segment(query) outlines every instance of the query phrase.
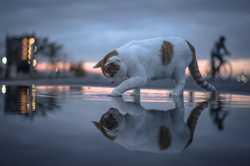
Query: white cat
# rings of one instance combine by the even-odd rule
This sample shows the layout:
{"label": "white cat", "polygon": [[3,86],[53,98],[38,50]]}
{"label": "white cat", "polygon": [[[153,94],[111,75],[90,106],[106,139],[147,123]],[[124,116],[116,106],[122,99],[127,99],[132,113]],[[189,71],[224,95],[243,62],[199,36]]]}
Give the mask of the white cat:
{"label": "white cat", "polygon": [[199,71],[194,47],[187,41],[181,38],[177,37],[160,37],[149,39],[136,41],[132,41],[110,52],[93,67],[98,68],[100,67],[105,77],[112,79],[114,81],[122,81],[118,86],[113,89],[111,96],[120,96],[126,91],[132,89],[137,89],[145,85],[148,81],[153,80],[167,78],[172,78],[176,81],[176,85],[172,93],[173,96],[182,95],[186,80],[185,75],[185,71],[186,67],[188,67],[192,76],[197,83],[203,88],[209,91],[216,91],[215,87],[203,79]]}

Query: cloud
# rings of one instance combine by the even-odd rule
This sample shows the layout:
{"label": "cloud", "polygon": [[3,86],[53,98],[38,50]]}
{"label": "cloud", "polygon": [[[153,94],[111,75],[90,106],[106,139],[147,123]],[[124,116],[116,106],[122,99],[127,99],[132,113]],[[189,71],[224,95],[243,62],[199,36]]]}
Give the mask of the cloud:
{"label": "cloud", "polygon": [[109,0],[102,1],[98,0],[85,1],[79,0],[70,1],[66,0],[57,1],[53,0],[25,0],[21,1],[17,0],[9,0],[5,2],[0,2],[0,18],[1,22],[0,31],[0,40],[4,40],[5,34],[19,34],[25,32],[36,32],[42,36],[48,36],[53,40],[63,43],[68,54],[77,60],[82,59],[91,60],[95,60],[99,58],[109,50],[119,46],[126,42],[135,39],[140,39],[164,35],[177,35],[186,38],[194,43],[200,57],[207,57],[214,42],[220,34],[225,34],[228,39],[228,46],[232,53],[238,56],[249,56],[248,45],[250,39],[248,38],[250,26],[250,2],[247,0],[223,0],[219,1],[211,0],[191,0],[187,1],[183,0],[177,0],[173,1],[167,0],[129,0],[125,1]]}

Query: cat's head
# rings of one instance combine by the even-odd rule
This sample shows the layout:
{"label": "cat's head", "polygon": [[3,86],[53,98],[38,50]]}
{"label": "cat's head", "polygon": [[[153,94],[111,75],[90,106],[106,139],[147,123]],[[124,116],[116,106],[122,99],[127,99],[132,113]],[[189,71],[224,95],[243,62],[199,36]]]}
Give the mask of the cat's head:
{"label": "cat's head", "polygon": [[123,115],[117,110],[119,109],[114,108],[110,108],[107,112],[102,115],[99,122],[93,122],[97,128],[98,129],[102,132],[104,136],[105,136],[111,140],[114,140],[116,137],[119,131],[120,124],[121,124],[123,120]]}
{"label": "cat's head", "polygon": [[114,79],[115,80],[124,78],[126,75],[127,70],[126,65],[123,64],[121,60],[117,51],[115,50],[113,50],[103,57],[94,67],[95,68],[101,68],[102,72],[104,76],[110,79]]}

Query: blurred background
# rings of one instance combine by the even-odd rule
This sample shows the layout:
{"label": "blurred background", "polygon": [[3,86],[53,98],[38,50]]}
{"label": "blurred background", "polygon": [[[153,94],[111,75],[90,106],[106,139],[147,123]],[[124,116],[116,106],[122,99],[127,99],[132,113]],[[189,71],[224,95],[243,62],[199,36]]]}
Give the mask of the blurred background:
{"label": "blurred background", "polygon": [[219,1],[213,0],[192,0],[188,1],[178,0],[174,1],[166,0],[138,0],[124,1],[108,0],[104,1],[98,0],[35,0],[9,0],[0,2],[0,18],[1,22],[0,31],[0,80],[4,81],[9,80],[23,80],[46,79],[53,80],[50,78],[85,78],[86,82],[96,80],[100,77],[100,71],[92,68],[95,62],[103,56],[109,51],[129,41],[161,36],[180,36],[192,42],[196,48],[201,72],[205,75],[209,72],[210,55],[215,43],[221,35],[225,36],[226,40],[225,44],[231,55],[229,60],[230,64],[230,69],[225,69],[224,73],[229,74],[231,79],[240,81],[244,83],[248,81],[250,70],[249,49],[250,37],[249,39],[250,23],[250,2],[247,0],[223,0]]}

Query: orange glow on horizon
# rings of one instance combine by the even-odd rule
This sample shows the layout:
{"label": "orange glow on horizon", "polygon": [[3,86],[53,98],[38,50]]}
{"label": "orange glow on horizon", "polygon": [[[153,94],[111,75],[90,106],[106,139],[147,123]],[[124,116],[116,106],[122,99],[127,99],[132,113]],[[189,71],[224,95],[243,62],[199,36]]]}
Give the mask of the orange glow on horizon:
{"label": "orange glow on horizon", "polygon": [[67,63],[61,62],[60,62],[53,64],[47,63],[43,62],[45,63],[37,63],[35,67],[36,70],[40,72],[49,72],[64,71],[69,71],[71,66],[71,64],[66,62]]}
{"label": "orange glow on horizon", "polygon": [[97,68],[93,68],[93,66],[97,63],[93,62],[87,62],[85,63],[84,64],[84,68],[87,73],[96,74],[101,74],[102,73],[100,69],[100,68],[95,69]]}
{"label": "orange glow on horizon", "polygon": [[70,91],[71,87],[68,85],[56,85],[58,86],[50,85],[38,85],[40,86],[36,86],[36,90],[38,90],[40,92],[66,92]]}
{"label": "orange glow on horizon", "polygon": [[[37,63],[35,69],[40,72],[48,72],[65,71],[69,71],[72,65],[75,65],[68,62],[59,62],[55,64],[43,63]],[[232,75],[238,75],[243,73],[247,75],[250,75],[250,59],[231,59],[230,61],[232,65],[233,71]],[[102,73],[100,69],[101,68],[96,69],[92,67],[95,65],[95,62],[86,62],[81,64],[81,68],[83,68],[87,73],[94,74],[100,74]],[[209,62],[207,59],[199,59],[198,61],[199,69],[202,75],[206,74],[208,72]],[[188,70],[187,68],[186,74],[188,75]]]}

